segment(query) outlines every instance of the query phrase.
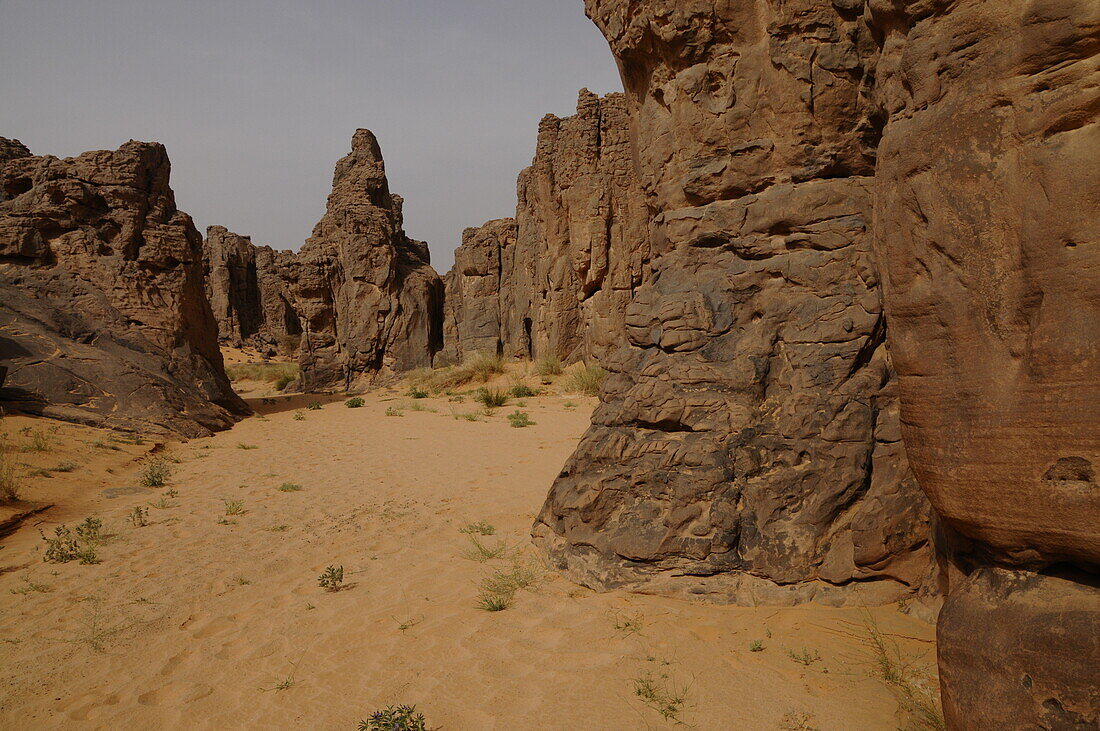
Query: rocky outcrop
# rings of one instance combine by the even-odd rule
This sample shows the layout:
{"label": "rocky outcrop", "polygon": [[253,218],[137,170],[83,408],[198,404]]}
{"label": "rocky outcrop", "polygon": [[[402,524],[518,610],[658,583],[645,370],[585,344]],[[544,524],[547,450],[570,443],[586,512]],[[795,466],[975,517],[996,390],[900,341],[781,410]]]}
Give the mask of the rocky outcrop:
{"label": "rocky outcrop", "polygon": [[938,626],[944,709],[951,728],[1096,728],[1100,699],[1095,670],[1100,664],[1100,409],[1100,225],[1095,211],[1100,197],[1100,86],[1100,6],[1086,0],[1035,0],[1016,3],[870,3],[870,19],[883,35],[876,91],[885,119],[876,179],[876,247],[883,267],[890,349],[899,374],[904,440],[920,483],[951,534],[946,602]]}
{"label": "rocky outcrop", "polygon": [[862,85],[859,23],[827,3],[740,3],[715,10],[712,2],[588,1],[588,12],[608,37],[619,62],[636,131],[640,176],[650,209],[650,270],[625,310],[627,345],[606,360],[609,375],[590,429],[553,486],[534,528],[536,540],[560,568],[592,587],[645,585],[648,590],[687,592],[733,602],[885,601],[917,589],[930,575],[929,511],[907,465],[899,431],[896,383],[887,352],[879,277],[871,253],[873,111]]}
{"label": "rocky outcrop", "polygon": [[[605,359],[625,338],[625,310],[634,290],[641,284],[648,258],[648,211],[633,167],[626,100],[621,93],[601,97],[581,89],[576,115],[564,118],[548,115],[540,123],[536,153],[531,166],[519,174],[516,219],[508,225],[496,220],[466,233],[456,255],[456,265],[447,279],[448,320],[459,324],[448,326],[447,359],[481,350],[499,353],[511,358],[560,357],[564,362]],[[499,272],[494,286],[483,272],[493,259]],[[498,323],[499,335],[491,335],[493,321]]]}
{"label": "rocky outcrop", "polygon": [[282,276],[294,254],[288,251],[276,251],[266,246],[254,246],[249,237],[238,235],[221,226],[210,226],[204,244],[204,258],[206,289],[219,330],[219,343],[236,347],[250,346],[269,356],[280,354],[295,356],[302,328],[292,302],[288,286]]}
{"label": "rocky outcrop", "polygon": [[233,392],[223,370],[215,323],[203,289],[201,238],[188,215],[176,209],[169,182],[170,164],[164,147],[155,143],[129,142],[116,151],[93,151],[71,159],[32,155],[18,142],[0,139],[0,356],[8,370],[3,399],[18,402],[23,409],[57,418],[122,429],[197,436],[228,427],[248,409]]}
{"label": "rocky outcrop", "polygon": [[502,261],[513,262],[518,229],[514,218],[490,220],[478,228],[467,228],[463,233],[463,243],[455,252],[455,264],[445,277],[444,334],[444,347],[440,354],[441,362],[456,363],[477,352],[496,354],[503,353],[504,339],[501,322]]}
{"label": "rocky outcrop", "polygon": [[337,163],[326,212],[297,256],[288,263],[285,274],[303,331],[299,355],[302,388],[309,390],[331,389],[356,390],[369,386],[379,375],[430,366],[442,345],[443,284],[431,266],[427,244],[409,239],[402,229],[402,198],[390,193],[381,152],[374,134],[361,128],[354,134],[351,152]]}

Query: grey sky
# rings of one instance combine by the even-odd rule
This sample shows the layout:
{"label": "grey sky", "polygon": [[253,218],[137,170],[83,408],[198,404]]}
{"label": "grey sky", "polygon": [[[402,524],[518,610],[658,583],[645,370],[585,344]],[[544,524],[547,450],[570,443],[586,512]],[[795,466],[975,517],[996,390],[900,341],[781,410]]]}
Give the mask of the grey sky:
{"label": "grey sky", "polygon": [[601,35],[584,15],[582,0],[123,0],[0,0],[0,136],[20,138],[34,153],[70,156],[91,149],[113,149],[130,138],[164,142],[171,158],[178,206],[192,215],[200,229],[215,223],[277,248],[298,248],[323,212],[335,161],[348,151],[354,128],[369,127],[380,139],[392,189],[406,198],[405,219],[409,235],[429,241],[436,270],[447,271],[463,228],[514,213],[516,173],[532,160],[538,121],[544,113],[571,114],[582,85],[600,93],[622,89],[614,62]]}

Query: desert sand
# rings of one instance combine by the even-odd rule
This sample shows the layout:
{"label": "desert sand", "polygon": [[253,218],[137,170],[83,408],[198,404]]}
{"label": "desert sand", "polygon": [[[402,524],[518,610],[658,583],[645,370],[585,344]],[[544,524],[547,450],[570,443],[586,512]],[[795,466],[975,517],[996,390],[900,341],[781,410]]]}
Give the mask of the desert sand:
{"label": "desert sand", "polygon": [[[80,728],[267,728],[352,729],[371,712],[391,704],[415,704],[436,729],[893,729],[906,724],[895,692],[879,678],[867,625],[874,624],[915,673],[934,672],[934,629],[892,606],[864,609],[717,606],[619,591],[597,593],[569,582],[538,562],[529,540],[529,529],[550,484],[587,426],[596,399],[558,394],[525,399],[532,426],[512,429],[507,418],[515,402],[470,422],[477,405],[441,397],[410,400],[400,388],[367,393],[363,408],[346,408],[343,397],[285,396],[254,389],[244,394],[259,413],[228,431],[183,443],[119,441],[111,432],[27,417],[6,417],[2,428],[17,449],[38,429],[49,435],[47,452],[19,452],[27,471],[72,461],[73,471],[25,478],[25,498],[55,503],[4,539],[0,556],[0,696],[0,727],[13,729]],[[90,515],[104,523],[97,564],[45,563],[43,535],[63,523],[73,528]],[[479,609],[479,584],[487,577],[518,568],[536,577],[503,612]],[[139,487],[141,471],[154,459],[167,459],[172,473],[162,488]],[[477,539],[502,556],[473,561],[468,524],[489,523],[495,531]],[[320,588],[318,578],[329,565],[344,567],[344,584],[338,592]],[[141,505],[148,509],[148,526],[134,526],[127,516]]]}

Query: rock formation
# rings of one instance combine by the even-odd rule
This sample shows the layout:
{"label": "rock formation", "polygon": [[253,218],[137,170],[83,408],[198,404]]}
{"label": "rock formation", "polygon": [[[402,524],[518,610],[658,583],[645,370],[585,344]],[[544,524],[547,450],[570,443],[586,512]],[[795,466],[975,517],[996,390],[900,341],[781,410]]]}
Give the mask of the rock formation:
{"label": "rock formation", "polygon": [[[480,229],[467,230],[456,256],[456,266],[447,277],[447,296],[450,327],[446,353],[448,360],[479,350],[498,352],[508,357],[535,358],[551,355],[568,361],[605,359],[625,338],[624,312],[634,290],[641,284],[648,255],[648,211],[633,168],[626,101],[622,93],[601,97],[581,89],[576,115],[564,118],[548,115],[540,123],[536,153],[531,166],[519,174],[516,221],[491,221]],[[499,268],[495,286],[487,272],[486,263]],[[493,336],[491,322],[498,322],[499,335]]]}
{"label": "rock formation", "polygon": [[409,239],[402,229],[402,198],[390,193],[379,145],[371,132],[362,128],[354,134],[351,152],[337,163],[326,212],[299,253],[271,251],[220,227],[211,227],[206,246],[208,286],[224,343],[257,345],[266,352],[301,335],[297,353],[301,370],[299,386],[306,390],[357,390],[367,387],[382,375],[431,365],[442,344],[443,283],[431,267],[427,244]]}
{"label": "rock formation", "polygon": [[1100,721],[1100,483],[1100,219],[1096,216],[1100,197],[1100,4],[1083,0],[1036,0],[1016,3],[870,3],[870,19],[883,34],[876,92],[885,120],[876,176],[876,245],[884,275],[890,350],[899,374],[905,444],[916,474],[949,533],[948,595],[938,627],[944,709],[951,728],[1095,728]]}
{"label": "rock formation", "polygon": [[3,399],[17,401],[23,409],[63,419],[123,429],[197,436],[228,427],[248,409],[232,391],[223,369],[214,319],[203,291],[201,238],[188,215],[177,210],[169,182],[170,164],[163,145],[130,141],[116,151],[97,151],[66,159],[32,155],[18,142],[0,139],[0,358],[8,370]]}
{"label": "rock formation", "polygon": [[599,587],[644,584],[651,590],[681,591],[737,602],[818,600],[838,602],[887,601],[921,586],[930,572],[929,512],[907,466],[899,431],[896,384],[884,343],[886,329],[879,278],[871,254],[871,190],[874,154],[870,104],[861,86],[858,24],[826,3],[796,3],[772,10],[764,2],[731,4],[718,14],[711,3],[609,2],[588,2],[588,9],[618,56],[637,135],[639,175],[651,210],[650,269],[626,310],[627,345],[605,361],[610,374],[590,429],[554,485],[535,526],[535,538],[559,566],[586,584]]}
{"label": "rock formation", "polygon": [[455,263],[444,279],[445,296],[443,330],[444,336],[444,347],[440,354],[440,361],[448,363],[460,362],[469,355],[479,352],[495,354],[503,353],[504,339],[501,324],[502,261],[513,262],[517,235],[516,220],[509,218],[489,221],[477,228],[467,228],[463,233],[463,243],[455,252]]}
{"label": "rock formation", "polygon": [[276,251],[266,246],[254,246],[249,237],[238,235],[221,226],[210,226],[204,244],[204,259],[207,292],[219,330],[219,342],[236,347],[251,346],[270,357],[281,352],[285,355],[296,355],[298,343],[302,329],[286,283],[282,275],[295,255],[288,251]]}
{"label": "rock formation", "polygon": [[884,575],[914,586],[925,576],[927,512],[914,490],[904,455],[936,512],[937,588],[947,593],[938,628],[944,712],[950,728],[1094,728],[1100,701],[1094,677],[1100,658],[1100,501],[1095,468],[1100,458],[1100,264],[1095,210],[1100,193],[1097,86],[1100,6],[1081,0],[882,2],[875,0],[709,3],[702,0],[586,0],[587,11],[611,43],[628,94],[640,175],[651,211],[651,271],[627,310],[628,345],[617,353],[592,427],[558,479],[535,526],[535,537],[561,566],[593,586],[641,582],[741,600],[809,596],[817,582],[839,585]]}

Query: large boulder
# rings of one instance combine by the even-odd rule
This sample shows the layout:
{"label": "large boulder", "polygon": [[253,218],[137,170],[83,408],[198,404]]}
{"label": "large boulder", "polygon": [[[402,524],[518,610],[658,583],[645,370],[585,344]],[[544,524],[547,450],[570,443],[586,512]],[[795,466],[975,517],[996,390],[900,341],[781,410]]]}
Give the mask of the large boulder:
{"label": "large boulder", "polygon": [[116,151],[97,151],[66,159],[32,155],[14,140],[0,140],[0,357],[8,371],[2,398],[18,402],[22,409],[53,417],[115,428],[199,436],[227,427],[249,410],[233,392],[224,373],[214,318],[204,293],[201,238],[187,214],[177,210],[169,183],[170,163],[163,145],[130,141]]}
{"label": "large boulder", "polygon": [[852,14],[827,3],[685,3],[589,0],[587,11],[608,38],[619,62],[633,123],[640,177],[653,218],[649,226],[649,266],[625,311],[626,345],[605,361],[609,375],[589,431],[553,486],[534,528],[536,541],[557,565],[590,587],[644,586],[647,590],[685,592],[730,602],[879,602],[912,593],[927,582],[931,567],[929,508],[912,477],[900,439],[896,381],[888,354],[879,275],[871,254],[871,195],[875,138],[859,50],[871,36]]}
{"label": "large boulder", "polygon": [[402,229],[402,198],[390,193],[378,141],[368,129],[358,129],[353,136],[351,152],[337,163],[326,212],[297,256],[288,261],[285,274],[303,330],[299,356],[302,388],[356,390],[368,387],[381,375],[432,365],[442,345],[443,282],[431,267],[427,244],[408,238]]}
{"label": "large boulder", "polygon": [[886,119],[876,178],[876,246],[884,273],[890,349],[899,374],[904,441],[921,485],[953,536],[948,591],[938,630],[945,712],[953,728],[1093,728],[1097,727],[1100,607],[1100,407],[1100,112],[1100,4],[1088,0],[1030,0],[1026,2],[870,2],[871,18],[883,35],[876,93]]}

